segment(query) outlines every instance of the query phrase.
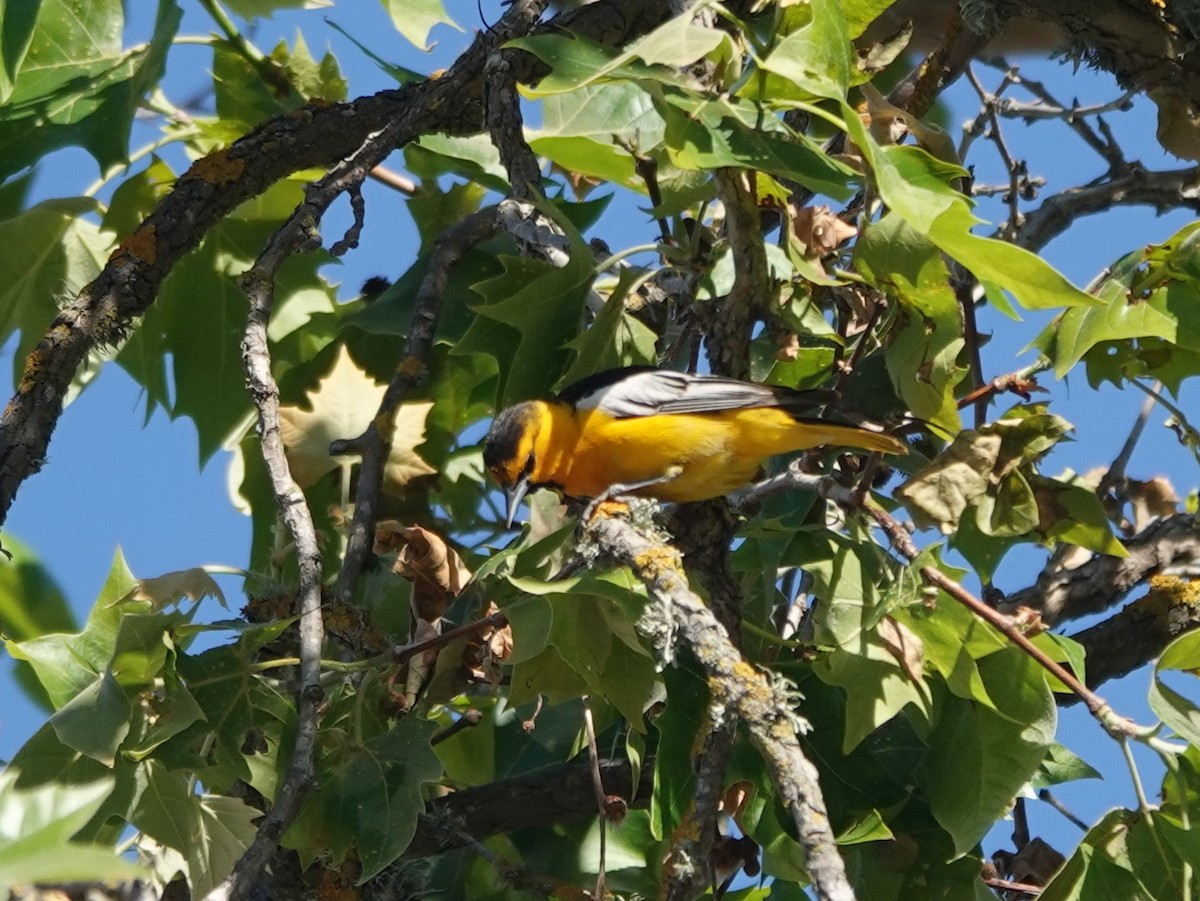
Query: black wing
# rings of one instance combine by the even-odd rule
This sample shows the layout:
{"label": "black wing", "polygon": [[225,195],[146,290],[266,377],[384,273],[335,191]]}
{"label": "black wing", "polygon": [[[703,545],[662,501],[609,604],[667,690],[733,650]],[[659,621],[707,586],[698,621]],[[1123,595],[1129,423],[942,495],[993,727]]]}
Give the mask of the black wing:
{"label": "black wing", "polygon": [[579,409],[597,409],[618,419],[661,414],[700,413],[755,407],[780,407],[794,414],[807,412],[830,401],[834,394],[826,391],[801,391],[712,376],[700,376],[649,367],[630,367],[595,374],[570,386],[559,395],[559,399]]}

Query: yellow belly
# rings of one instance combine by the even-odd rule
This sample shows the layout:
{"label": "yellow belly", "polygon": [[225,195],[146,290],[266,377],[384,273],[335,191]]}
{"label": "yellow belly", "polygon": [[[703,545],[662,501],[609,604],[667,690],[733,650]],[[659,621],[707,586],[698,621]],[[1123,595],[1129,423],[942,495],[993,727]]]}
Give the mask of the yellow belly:
{"label": "yellow belly", "polygon": [[750,483],[766,458],[797,447],[797,422],[779,410],[764,408],[714,414],[677,414],[647,418],[614,419],[593,411],[582,424],[569,469],[559,481],[568,496],[595,497],[615,484],[626,485],[663,480],[630,493],[676,502],[692,502],[725,495]]}

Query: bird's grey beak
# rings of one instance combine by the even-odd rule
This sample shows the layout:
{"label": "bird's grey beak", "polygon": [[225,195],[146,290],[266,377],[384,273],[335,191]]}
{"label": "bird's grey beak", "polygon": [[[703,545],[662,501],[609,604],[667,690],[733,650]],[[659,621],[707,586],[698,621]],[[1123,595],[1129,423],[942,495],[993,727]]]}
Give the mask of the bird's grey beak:
{"label": "bird's grey beak", "polygon": [[511,527],[516,516],[519,505],[531,487],[528,475],[522,475],[517,481],[505,489],[505,494],[508,502],[506,527]]}

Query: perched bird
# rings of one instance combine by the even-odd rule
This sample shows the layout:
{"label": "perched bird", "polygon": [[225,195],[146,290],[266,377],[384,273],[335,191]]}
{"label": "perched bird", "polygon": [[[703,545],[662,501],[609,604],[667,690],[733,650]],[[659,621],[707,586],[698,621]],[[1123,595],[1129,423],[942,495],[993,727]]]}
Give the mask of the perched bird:
{"label": "perched bird", "polygon": [[484,464],[507,495],[509,524],[526,492],[533,487],[553,487],[572,498],[594,498],[609,492],[653,497],[670,502],[694,502],[721,496],[751,483],[765,459],[781,453],[832,444],[896,454],[907,454],[907,446],[895,437],[875,431],[801,416],[832,399],[831,392],[796,390],[645,367],[630,367],[602,372],[570,385],[551,401],[526,401],[506,408],[497,415],[484,441]]}

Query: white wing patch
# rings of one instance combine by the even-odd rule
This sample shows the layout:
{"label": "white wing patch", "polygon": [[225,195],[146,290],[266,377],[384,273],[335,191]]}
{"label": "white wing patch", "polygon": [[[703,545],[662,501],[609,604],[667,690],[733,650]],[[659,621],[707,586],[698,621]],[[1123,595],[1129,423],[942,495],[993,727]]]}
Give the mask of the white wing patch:
{"label": "white wing patch", "polygon": [[692,375],[671,371],[659,370],[636,373],[583,396],[574,404],[578,410],[595,409],[615,418],[627,418],[657,414],[695,413],[763,406],[780,406],[783,400],[779,393],[767,387],[725,378]]}

